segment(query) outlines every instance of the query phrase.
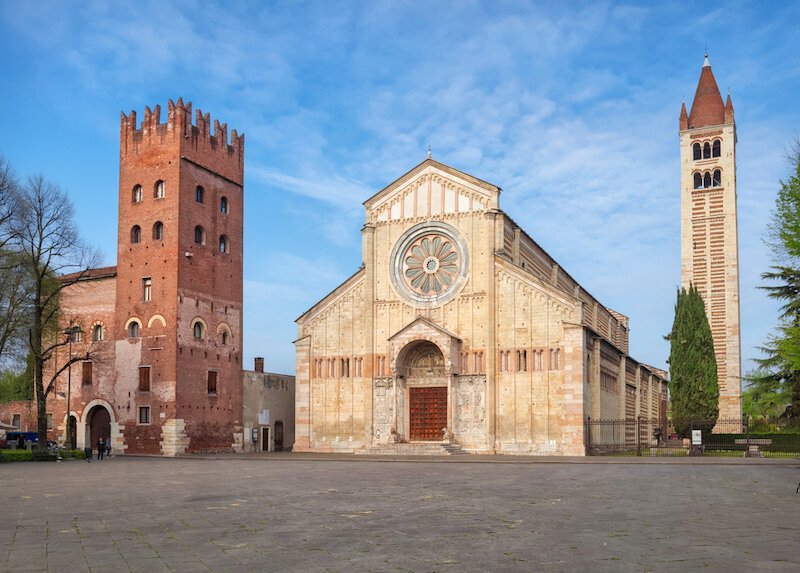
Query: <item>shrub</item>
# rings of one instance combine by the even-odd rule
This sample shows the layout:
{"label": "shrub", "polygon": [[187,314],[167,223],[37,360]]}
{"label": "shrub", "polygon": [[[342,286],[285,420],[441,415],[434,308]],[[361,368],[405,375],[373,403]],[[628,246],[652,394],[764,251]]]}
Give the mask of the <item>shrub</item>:
{"label": "shrub", "polygon": [[51,451],[47,449],[33,449],[31,452],[33,461],[56,461],[58,457],[56,453]]}
{"label": "shrub", "polygon": [[27,450],[3,450],[2,455],[2,461],[5,462],[30,461],[33,459],[33,455],[31,451]]}
{"label": "shrub", "polygon": [[76,459],[82,460],[85,459],[85,454],[84,450],[77,449],[75,450],[69,450],[72,456]]}

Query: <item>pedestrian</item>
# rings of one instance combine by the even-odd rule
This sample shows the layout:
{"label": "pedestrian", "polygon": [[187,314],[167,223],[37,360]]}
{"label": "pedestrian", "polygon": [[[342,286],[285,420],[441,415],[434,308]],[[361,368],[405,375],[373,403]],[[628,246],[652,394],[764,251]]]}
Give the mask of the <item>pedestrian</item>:
{"label": "pedestrian", "polygon": [[111,443],[110,437],[107,437],[105,441],[105,452],[106,458],[112,458]]}
{"label": "pedestrian", "polygon": [[104,441],[102,437],[99,437],[97,443],[98,459],[100,462],[103,458],[104,451],[105,449],[105,445]]}

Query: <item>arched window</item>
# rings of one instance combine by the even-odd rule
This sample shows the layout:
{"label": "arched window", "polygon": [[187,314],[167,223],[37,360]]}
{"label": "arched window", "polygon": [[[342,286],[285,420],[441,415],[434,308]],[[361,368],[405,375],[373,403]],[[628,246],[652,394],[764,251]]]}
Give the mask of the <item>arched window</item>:
{"label": "arched window", "polygon": [[96,324],[93,328],[92,333],[92,337],[93,341],[102,341],[104,338],[103,326],[100,324]]}
{"label": "arched window", "polygon": [[131,243],[135,244],[141,242],[141,229],[139,225],[134,225],[131,230],[130,237]]}
{"label": "arched window", "polygon": [[700,173],[695,173],[694,176],[694,189],[701,189],[703,185],[702,176]]}
{"label": "arched window", "polygon": [[706,159],[711,157],[711,148],[710,143],[706,142],[703,147],[703,158]]}
{"label": "arched window", "polygon": [[198,320],[193,323],[193,339],[202,339],[204,336],[204,324]]}
{"label": "arched window", "polygon": [[199,225],[195,227],[194,234],[194,242],[201,245],[205,243],[205,238],[204,231],[202,226]]}
{"label": "arched window", "polygon": [[226,235],[221,235],[219,239],[219,250],[221,253],[225,253],[229,252],[229,243],[228,239]]}
{"label": "arched window", "polygon": [[694,143],[693,146],[693,159],[696,160],[700,160],[702,157],[702,152],[700,143]]}
{"label": "arched window", "polygon": [[158,221],[153,225],[153,230],[152,234],[153,240],[163,240],[164,236],[164,226],[162,222]]}
{"label": "arched window", "polygon": [[165,185],[164,181],[160,180],[155,183],[154,188],[154,198],[160,199],[165,197]]}
{"label": "arched window", "polygon": [[225,214],[227,214],[229,206],[228,205],[228,201],[227,197],[223,196],[220,200],[220,213]]}
{"label": "arched window", "polygon": [[721,186],[721,170],[718,169],[713,172],[713,176],[712,185],[713,187],[717,187]]}
{"label": "arched window", "polygon": [[711,186],[712,179],[711,178],[711,173],[707,171],[704,175],[703,184],[704,188],[710,188]]}
{"label": "arched window", "polygon": [[712,150],[712,156],[715,157],[720,157],[721,153],[721,141],[719,140],[714,140]]}
{"label": "arched window", "polygon": [[197,186],[196,189],[196,193],[195,198],[197,203],[204,203],[204,188],[201,186]]}
{"label": "arched window", "polygon": [[223,331],[221,335],[221,343],[223,346],[227,346],[229,337],[229,335],[227,331]]}
{"label": "arched window", "polygon": [[133,189],[132,192],[132,202],[134,203],[138,203],[142,202],[142,186],[137,184]]}
{"label": "arched window", "polygon": [[127,329],[127,333],[129,338],[135,338],[139,337],[140,333],[140,326],[139,322],[134,320],[130,322]]}

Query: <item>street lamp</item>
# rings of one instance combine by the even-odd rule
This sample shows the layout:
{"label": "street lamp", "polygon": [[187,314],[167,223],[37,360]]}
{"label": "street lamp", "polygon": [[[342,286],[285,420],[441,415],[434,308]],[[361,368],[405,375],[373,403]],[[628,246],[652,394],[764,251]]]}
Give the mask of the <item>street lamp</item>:
{"label": "street lamp", "polygon": [[83,332],[79,325],[74,325],[64,329],[63,333],[68,337],[68,343],[69,347],[68,356],[68,386],[67,397],[66,442],[65,446],[69,447],[71,443],[71,375],[72,343],[75,336],[76,335]]}

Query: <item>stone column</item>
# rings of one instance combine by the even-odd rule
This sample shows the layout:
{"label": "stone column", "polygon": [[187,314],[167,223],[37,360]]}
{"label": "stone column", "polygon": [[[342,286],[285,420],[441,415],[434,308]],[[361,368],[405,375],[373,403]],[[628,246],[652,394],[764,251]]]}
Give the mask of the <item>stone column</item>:
{"label": "stone column", "polygon": [[364,404],[364,430],[367,444],[375,444],[373,394],[374,390],[375,336],[374,320],[375,306],[375,228],[373,224],[367,223],[362,230],[362,261],[365,267],[364,294],[365,307],[364,328],[365,337],[364,346],[364,362],[362,375],[365,380],[369,381],[369,391],[365,391]]}
{"label": "stone column", "polygon": [[311,336],[305,336],[295,342],[296,350],[296,364],[295,387],[296,396],[295,425],[295,442],[292,451],[308,451],[311,447],[311,431],[313,420],[311,407],[312,403],[310,354],[311,350]]}

